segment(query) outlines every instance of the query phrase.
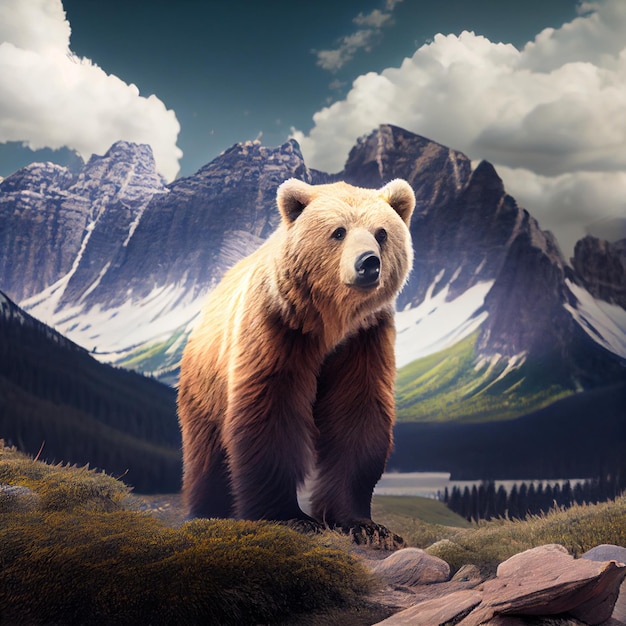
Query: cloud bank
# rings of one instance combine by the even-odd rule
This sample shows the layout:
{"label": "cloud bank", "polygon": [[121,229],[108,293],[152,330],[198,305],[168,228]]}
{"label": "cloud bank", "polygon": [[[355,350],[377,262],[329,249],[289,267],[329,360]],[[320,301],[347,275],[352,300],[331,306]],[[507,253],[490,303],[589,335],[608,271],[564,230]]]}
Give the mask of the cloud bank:
{"label": "cloud bank", "polygon": [[180,126],[174,112],[170,110],[155,96],[142,97],[134,84],[129,85],[115,76],[108,74],[89,60],[76,57],[70,50],[70,27],[60,0],[2,0],[0,7],[0,142],[20,142],[32,149],[67,147],[76,151],[86,160],[94,153],[102,154],[116,141],[121,139],[152,145],[158,171],[169,181],[176,177],[182,152],[176,145]]}
{"label": "cloud bank", "polygon": [[576,239],[585,235],[585,225],[603,218],[626,215],[626,3],[622,0],[606,0],[580,5],[577,18],[557,29],[544,29],[520,51],[511,44],[496,43],[468,31],[456,36],[437,34],[432,42],[421,47],[399,67],[362,75],[355,80],[346,98],[319,111],[313,116],[314,125],[308,135],[293,128],[293,136],[298,140],[311,167],[331,172],[340,170],[355,139],[383,123],[395,124],[462,151],[473,159],[489,159],[503,178],[508,191],[539,220],[542,227],[554,230],[566,254],[570,253]]}

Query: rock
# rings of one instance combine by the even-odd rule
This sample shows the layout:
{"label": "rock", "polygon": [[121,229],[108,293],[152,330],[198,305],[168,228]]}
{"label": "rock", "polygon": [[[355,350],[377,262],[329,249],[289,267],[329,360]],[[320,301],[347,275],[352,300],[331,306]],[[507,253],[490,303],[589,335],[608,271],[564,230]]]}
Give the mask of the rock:
{"label": "rock", "polygon": [[589,560],[603,562],[613,560],[619,563],[626,564],[626,548],[615,545],[603,544],[593,548],[582,555],[581,558]]}
{"label": "rock", "polygon": [[496,578],[488,581],[476,589],[459,591],[438,599],[421,602],[392,616],[380,624],[387,626],[415,625],[440,626],[453,620],[459,626],[476,626],[488,624],[492,626],[515,626],[526,622],[519,620],[523,616],[551,616],[568,618],[565,624],[583,623],[592,626],[601,624],[611,617],[620,586],[626,575],[626,566],[613,560],[598,562],[586,559],[575,559],[560,545],[545,545],[513,556],[498,567]]}
{"label": "rock", "polygon": [[[626,564],[626,548],[620,546],[604,544],[593,548],[581,556],[581,558],[599,562],[614,560],[620,563]],[[626,582],[623,582],[614,608],[612,616],[614,621],[614,626],[626,625]]]}
{"label": "rock", "polygon": [[386,584],[393,586],[411,586],[445,582],[450,578],[450,567],[446,562],[436,557],[431,556],[423,550],[415,548],[404,548],[382,560],[366,562],[372,572],[384,580]]}
{"label": "rock", "polygon": [[40,496],[35,492],[29,488],[24,486],[17,486],[0,483],[0,512],[20,513],[34,510],[38,508],[40,503]]}
{"label": "rock", "polygon": [[377,626],[440,626],[470,611],[475,607],[479,605],[482,599],[482,593],[477,590],[462,590],[448,595],[442,598],[425,601],[398,613],[381,622]]}
{"label": "rock", "polygon": [[612,243],[592,236],[587,236],[577,242],[571,263],[578,279],[587,290],[595,297],[610,303],[626,308],[626,239]]}
{"label": "rock", "polygon": [[480,626],[587,626],[582,622],[572,618],[559,617],[551,618],[539,618],[507,616],[497,616]]}
{"label": "rock", "polygon": [[599,624],[611,617],[621,582],[626,575],[626,567],[617,564],[613,561],[598,563],[583,559],[574,559],[561,545],[546,545],[513,556],[499,566],[494,580],[488,581],[483,585],[483,602],[469,615],[458,626],[477,626],[498,615],[557,615],[565,613],[592,626]]}
{"label": "rock", "polygon": [[478,567],[469,564],[461,567],[454,575],[451,580],[455,582],[479,582],[483,580],[481,573]]}

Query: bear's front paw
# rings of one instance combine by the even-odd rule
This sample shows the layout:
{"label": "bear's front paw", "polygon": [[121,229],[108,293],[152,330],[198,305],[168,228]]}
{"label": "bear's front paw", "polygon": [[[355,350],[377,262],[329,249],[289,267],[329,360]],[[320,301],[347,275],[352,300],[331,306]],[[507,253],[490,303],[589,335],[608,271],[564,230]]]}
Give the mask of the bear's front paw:
{"label": "bear's front paw", "polygon": [[292,519],[284,522],[288,527],[298,532],[308,534],[319,534],[325,531],[326,527],[322,524],[311,518],[302,518],[300,519]]}
{"label": "bear's front paw", "polygon": [[375,549],[394,551],[401,548],[406,547],[404,539],[387,528],[370,520],[359,520],[343,526],[342,529],[349,534],[352,540],[356,545],[363,546]]}

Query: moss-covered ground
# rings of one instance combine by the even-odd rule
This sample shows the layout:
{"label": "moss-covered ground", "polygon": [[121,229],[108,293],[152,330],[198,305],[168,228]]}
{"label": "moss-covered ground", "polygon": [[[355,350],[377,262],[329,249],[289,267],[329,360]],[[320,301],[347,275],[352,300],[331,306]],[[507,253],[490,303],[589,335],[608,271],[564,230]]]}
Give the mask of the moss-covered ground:
{"label": "moss-covered ground", "polygon": [[339,611],[358,612],[362,596],[371,588],[371,577],[333,534],[305,536],[279,524],[197,519],[173,529],[154,516],[134,510],[135,502],[123,484],[101,473],[82,468],[48,465],[32,460],[7,447],[0,447],[0,624],[240,624],[279,623],[300,614]]}

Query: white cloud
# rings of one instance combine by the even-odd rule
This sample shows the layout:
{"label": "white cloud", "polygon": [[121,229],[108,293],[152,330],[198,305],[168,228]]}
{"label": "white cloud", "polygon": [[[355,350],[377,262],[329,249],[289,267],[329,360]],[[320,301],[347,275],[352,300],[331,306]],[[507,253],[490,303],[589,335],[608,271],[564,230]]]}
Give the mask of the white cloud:
{"label": "white cloud", "polygon": [[372,47],[380,40],[382,28],[393,23],[392,14],[394,7],[403,0],[386,0],[386,11],[376,9],[367,14],[359,13],[352,21],[361,28],[353,33],[340,39],[336,48],[324,50],[314,51],[317,56],[317,65],[328,71],[335,72],[352,60],[359,50],[371,51]]}
{"label": "white cloud", "polygon": [[176,144],[180,126],[173,111],[167,110],[163,102],[154,95],[143,97],[135,85],[128,85],[116,76],[108,74],[89,60],[76,58],[69,49],[70,29],[60,0],[0,0],[0,142],[21,142],[32,149],[69,147],[86,159],[94,153],[102,154],[116,141],[122,139],[151,145],[159,172],[171,181],[177,174],[182,153]]}
{"label": "white cloud", "polygon": [[0,5],[0,42],[9,42],[22,49],[43,53],[51,49],[64,50],[68,48],[70,33],[69,23],[65,19],[65,15],[61,2],[51,2],[47,0],[1,0]]}
{"label": "white cloud", "polygon": [[354,18],[353,22],[359,26],[377,28],[381,28],[391,20],[391,12],[385,12],[375,9],[371,13],[367,14],[360,13]]}
{"label": "white cloud", "polygon": [[313,167],[331,172],[340,170],[355,139],[383,123],[395,124],[465,152],[471,159],[489,159],[502,174],[509,191],[538,218],[542,227],[554,230],[568,255],[574,233],[584,233],[585,220],[626,213],[626,84],[626,1],[606,0],[582,5],[578,17],[558,29],[546,29],[520,51],[513,46],[494,42],[469,32],[446,36],[439,34],[398,67],[357,77],[345,99],[315,113],[313,129],[307,134],[294,129],[293,136],[300,142],[306,160]]}
{"label": "white cloud", "polygon": [[353,58],[357,51],[362,49],[369,51],[379,35],[378,31],[373,29],[362,29],[342,38],[339,47],[335,49],[318,51],[317,54],[318,59],[317,64],[324,69],[333,72],[337,71]]}

